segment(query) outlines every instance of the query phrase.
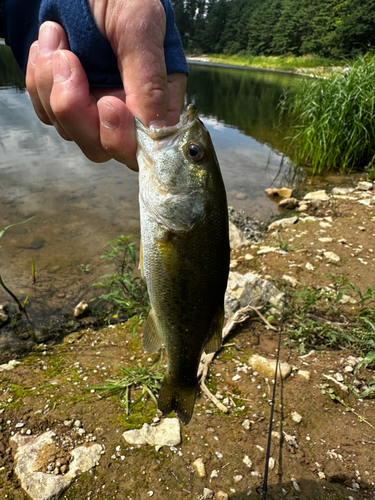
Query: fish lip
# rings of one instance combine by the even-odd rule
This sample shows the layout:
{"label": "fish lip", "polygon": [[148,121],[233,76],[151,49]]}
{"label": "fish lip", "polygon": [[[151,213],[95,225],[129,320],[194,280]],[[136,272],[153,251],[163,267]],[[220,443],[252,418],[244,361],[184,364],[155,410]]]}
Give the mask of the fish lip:
{"label": "fish lip", "polygon": [[154,140],[158,140],[166,138],[175,134],[175,133],[183,131],[189,128],[194,121],[199,120],[197,110],[193,104],[189,104],[186,109],[185,113],[181,116],[180,120],[177,124],[172,126],[154,125],[150,125],[150,127],[146,127],[139,119],[135,117],[136,128],[140,129],[152,139]]}

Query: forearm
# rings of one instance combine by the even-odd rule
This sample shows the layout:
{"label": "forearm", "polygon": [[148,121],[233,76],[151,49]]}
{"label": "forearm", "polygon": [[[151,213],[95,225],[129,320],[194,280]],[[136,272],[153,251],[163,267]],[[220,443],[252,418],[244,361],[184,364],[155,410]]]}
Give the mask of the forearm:
{"label": "forearm", "polygon": [[[11,46],[13,52],[21,68],[25,72],[30,45],[38,38],[39,26],[46,20],[54,21],[63,26],[67,34],[71,50],[77,55],[86,72],[91,86],[96,87],[122,87],[121,77],[118,69],[117,60],[109,42],[102,36],[93,19],[87,0],[0,0],[0,15],[3,21],[0,25],[3,29],[2,36],[6,37],[7,44]],[[166,33],[164,43],[164,50],[167,73],[188,73],[186,62],[178,32],[174,22],[174,14],[170,0],[160,0],[164,7],[166,15]]]}

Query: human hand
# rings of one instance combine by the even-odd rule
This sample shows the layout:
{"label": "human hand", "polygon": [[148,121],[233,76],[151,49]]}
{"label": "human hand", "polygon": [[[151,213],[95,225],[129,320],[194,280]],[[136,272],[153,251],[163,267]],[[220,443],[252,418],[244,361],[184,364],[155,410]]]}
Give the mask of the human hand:
{"label": "human hand", "polygon": [[167,75],[164,57],[165,13],[163,6],[159,0],[136,2],[129,0],[89,0],[91,12],[101,34],[109,41],[116,56],[125,89],[112,89],[90,88],[86,74],[78,58],[71,52],[64,29],[56,23],[46,22],[40,28],[38,41],[31,46],[27,68],[26,84],[37,114],[44,123],[53,125],[64,139],[75,141],[89,159],[96,162],[105,162],[112,157],[137,171],[134,115],[146,125],[156,123],[172,125],[178,122],[183,101],[187,77],[181,73]]}

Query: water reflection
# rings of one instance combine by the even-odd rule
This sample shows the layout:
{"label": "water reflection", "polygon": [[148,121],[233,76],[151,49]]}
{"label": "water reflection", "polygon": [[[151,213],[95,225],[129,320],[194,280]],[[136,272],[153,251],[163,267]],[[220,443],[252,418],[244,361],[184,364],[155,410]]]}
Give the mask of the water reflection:
{"label": "water reflection", "polygon": [[[116,161],[96,165],[86,159],[75,144],[63,141],[53,128],[43,125],[36,117],[28,95],[23,89],[24,81],[8,47],[0,46],[0,229],[10,224],[34,217],[29,223],[8,230],[1,240],[0,259],[0,271],[5,282],[21,296],[29,295],[30,310],[46,314],[60,306],[65,311],[71,309],[80,298],[88,296],[87,285],[96,281],[105,271],[98,259],[106,242],[118,235],[139,232],[138,196],[138,176]],[[186,100],[196,104],[213,139],[222,169],[230,205],[264,219],[277,209],[264,195],[264,189],[270,186],[278,173],[282,157],[281,143],[273,132],[272,125],[276,116],[275,108],[283,86],[287,84],[288,77],[192,66]],[[31,257],[36,262],[37,282],[34,288],[31,282]],[[9,299],[0,289],[0,304]],[[82,264],[91,270],[84,273]]]}

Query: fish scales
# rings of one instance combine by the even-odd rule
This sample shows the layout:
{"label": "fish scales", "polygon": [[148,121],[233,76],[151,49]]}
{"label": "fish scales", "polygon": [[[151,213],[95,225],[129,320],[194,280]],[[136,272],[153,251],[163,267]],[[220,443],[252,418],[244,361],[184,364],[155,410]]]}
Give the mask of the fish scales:
{"label": "fish scales", "polygon": [[228,215],[225,189],[214,149],[208,132],[200,120],[194,107],[189,106],[181,121],[175,127],[144,127],[138,120],[136,124],[140,188],[140,205],[142,256],[142,270],[146,279],[151,305],[151,311],[145,325],[142,340],[144,348],[150,352],[156,352],[164,344],[167,355],[167,368],[158,400],[159,409],[166,415],[174,410],[184,423],[188,423],[192,415],[198,385],[197,376],[198,367],[203,349],[209,352],[220,348],[224,309],[223,304],[229,269],[229,244]]}

